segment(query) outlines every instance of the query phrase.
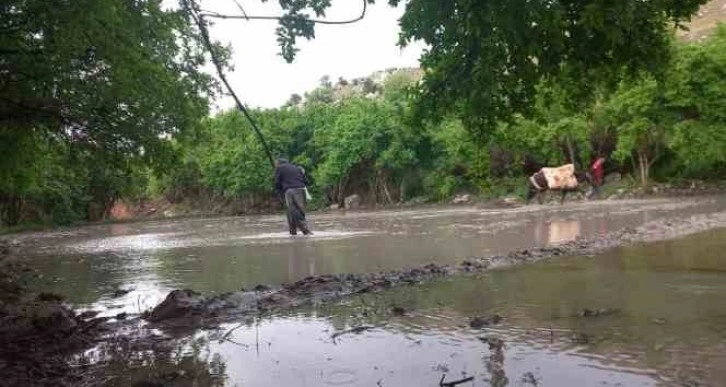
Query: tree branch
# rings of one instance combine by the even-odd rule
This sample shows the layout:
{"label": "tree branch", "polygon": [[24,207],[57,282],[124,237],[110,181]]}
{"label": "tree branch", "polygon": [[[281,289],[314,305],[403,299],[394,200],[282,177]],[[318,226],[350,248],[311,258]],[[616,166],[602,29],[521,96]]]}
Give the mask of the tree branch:
{"label": "tree branch", "polygon": [[[200,16],[204,17],[220,19],[234,19],[257,20],[279,21],[290,17],[283,16],[255,15],[247,15],[238,3],[237,3],[243,13],[242,15],[229,15],[211,11],[201,11]],[[367,0],[362,0],[363,6],[361,14],[357,17],[352,19],[339,21],[333,21],[321,19],[310,19],[303,15],[298,15],[291,17],[304,20],[315,24],[332,25],[342,25],[355,23],[365,18],[367,7]]]}
{"label": "tree branch", "polygon": [[224,73],[221,63],[214,50],[204,18],[204,15],[200,13],[200,9],[194,0],[189,0],[190,15],[198,25],[202,36],[203,42],[210,54],[211,59],[216,69],[218,75],[229,93],[233,98],[238,108],[243,114],[251,125],[254,131],[262,145],[272,167],[275,167],[273,157],[264,137],[253,119],[246,108],[236,94],[229,83]]}

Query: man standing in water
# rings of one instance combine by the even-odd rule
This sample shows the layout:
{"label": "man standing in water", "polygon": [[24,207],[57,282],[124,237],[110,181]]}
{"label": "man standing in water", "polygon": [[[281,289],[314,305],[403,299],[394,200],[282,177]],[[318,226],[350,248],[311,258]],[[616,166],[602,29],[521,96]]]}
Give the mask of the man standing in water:
{"label": "man standing in water", "polygon": [[600,197],[600,188],[603,183],[605,157],[598,157],[592,165],[591,168],[591,176],[592,192],[589,198],[595,197],[599,199]]}
{"label": "man standing in water", "polygon": [[302,168],[289,162],[285,158],[279,157],[276,162],[275,177],[275,189],[284,202],[287,209],[287,219],[290,235],[297,235],[297,230],[302,231],[304,235],[309,235],[313,233],[308,229],[305,218],[306,190],[308,183],[307,176]]}

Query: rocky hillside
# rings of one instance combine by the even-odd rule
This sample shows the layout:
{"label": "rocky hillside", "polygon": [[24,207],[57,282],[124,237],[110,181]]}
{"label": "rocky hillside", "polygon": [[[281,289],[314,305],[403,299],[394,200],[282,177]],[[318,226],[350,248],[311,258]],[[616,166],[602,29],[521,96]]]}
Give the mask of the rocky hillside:
{"label": "rocky hillside", "polygon": [[678,35],[687,40],[699,40],[704,38],[713,32],[719,23],[726,23],[726,0],[712,0],[703,6],[693,18],[691,22],[687,24],[689,31],[679,31]]}

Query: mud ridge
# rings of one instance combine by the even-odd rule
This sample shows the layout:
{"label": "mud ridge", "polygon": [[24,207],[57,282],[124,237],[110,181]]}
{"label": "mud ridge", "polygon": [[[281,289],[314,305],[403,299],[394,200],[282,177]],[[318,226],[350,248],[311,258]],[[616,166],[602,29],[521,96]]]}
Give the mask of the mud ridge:
{"label": "mud ridge", "polygon": [[270,311],[291,308],[308,304],[314,304],[361,294],[376,292],[399,286],[411,285],[451,275],[471,275],[494,269],[535,262],[556,257],[581,255],[588,256],[622,245],[671,239],[716,228],[726,227],[726,211],[704,215],[698,215],[681,219],[661,219],[647,223],[637,228],[626,228],[593,238],[584,238],[554,246],[517,250],[505,255],[468,258],[456,265],[429,264],[413,268],[366,274],[345,274],[313,276],[277,287],[258,285],[255,289],[208,296],[186,289],[173,291],[158,305],[152,310],[143,314],[142,318],[156,326],[174,328],[194,328],[212,325]]}

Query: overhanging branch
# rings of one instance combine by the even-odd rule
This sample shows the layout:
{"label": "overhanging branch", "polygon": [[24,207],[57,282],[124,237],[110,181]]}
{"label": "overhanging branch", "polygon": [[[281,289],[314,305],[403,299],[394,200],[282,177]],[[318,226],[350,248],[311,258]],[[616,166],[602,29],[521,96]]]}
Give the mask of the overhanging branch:
{"label": "overhanging branch", "polygon": [[216,53],[212,44],[204,17],[200,12],[199,8],[194,0],[189,1],[190,14],[199,27],[203,42],[210,54],[211,59],[214,65],[220,79],[229,93],[233,98],[238,108],[249,122],[262,145],[272,167],[275,167],[273,157],[265,139],[254,120],[250,115],[248,111],[236,94],[229,83],[225,75],[220,61]]}
{"label": "overhanging branch", "polygon": [[199,16],[203,17],[219,19],[234,19],[238,20],[242,19],[247,20],[257,20],[278,21],[291,18],[297,18],[314,24],[331,25],[342,25],[355,23],[364,19],[367,11],[367,0],[362,0],[363,6],[361,13],[358,17],[352,19],[335,21],[320,19],[313,19],[304,15],[288,16],[255,15],[247,15],[238,2],[237,4],[243,14],[241,15],[235,15],[223,14],[213,11],[199,10]]}

